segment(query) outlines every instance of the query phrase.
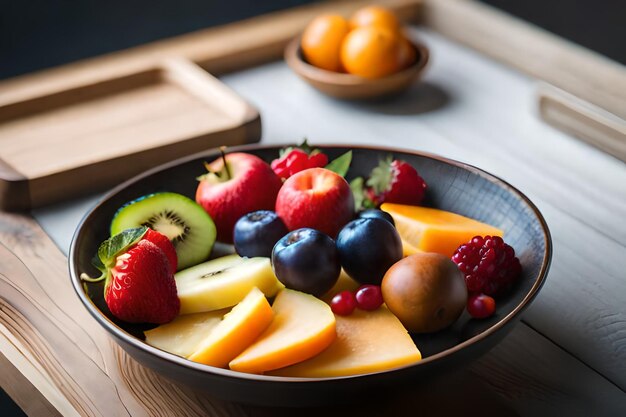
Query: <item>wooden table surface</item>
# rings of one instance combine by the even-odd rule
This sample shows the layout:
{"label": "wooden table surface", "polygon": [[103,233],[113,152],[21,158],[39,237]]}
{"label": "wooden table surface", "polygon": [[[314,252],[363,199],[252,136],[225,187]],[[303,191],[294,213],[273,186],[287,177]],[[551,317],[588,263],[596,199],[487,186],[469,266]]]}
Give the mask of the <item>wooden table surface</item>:
{"label": "wooden table surface", "polygon": [[[553,235],[554,255],[547,282],[521,322],[504,341],[477,362],[433,384],[429,390],[401,400],[381,399],[378,406],[358,409],[361,415],[405,415],[410,408],[436,415],[474,414],[474,410],[487,415],[550,415],[611,416],[626,415],[626,164],[542,123],[537,117],[536,81],[432,32],[415,28],[413,34],[427,43],[432,50],[432,62],[423,82],[394,100],[364,104],[340,102],[322,96],[296,77],[282,61],[223,76],[225,82],[259,109],[263,123],[263,143],[292,143],[306,137],[313,143],[383,144],[436,153],[476,165],[505,179],[530,197],[544,214]],[[33,216],[66,254],[76,224],[99,196],[95,196],[33,211]],[[294,411],[222,406],[203,410],[212,415],[291,415]],[[325,410],[323,414],[346,415],[347,410]],[[455,397],[474,403],[455,404]],[[0,221],[0,234],[10,226]]]}

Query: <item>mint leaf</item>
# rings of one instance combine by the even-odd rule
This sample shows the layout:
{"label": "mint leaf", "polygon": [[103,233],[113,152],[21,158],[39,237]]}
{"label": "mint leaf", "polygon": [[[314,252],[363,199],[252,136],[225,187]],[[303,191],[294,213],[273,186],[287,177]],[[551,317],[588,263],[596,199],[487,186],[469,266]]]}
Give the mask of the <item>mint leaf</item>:
{"label": "mint leaf", "polygon": [[100,262],[100,266],[95,264],[93,265],[102,271],[105,272],[102,267],[106,269],[114,266],[115,258],[121,253],[125,251],[141,239],[147,231],[147,227],[143,226],[137,228],[127,229],[109,238],[101,244],[98,250],[97,256]]}
{"label": "mint leaf", "polygon": [[338,174],[344,177],[347,173],[349,169],[351,163],[352,157],[352,151],[349,151],[330,162],[325,168]]}

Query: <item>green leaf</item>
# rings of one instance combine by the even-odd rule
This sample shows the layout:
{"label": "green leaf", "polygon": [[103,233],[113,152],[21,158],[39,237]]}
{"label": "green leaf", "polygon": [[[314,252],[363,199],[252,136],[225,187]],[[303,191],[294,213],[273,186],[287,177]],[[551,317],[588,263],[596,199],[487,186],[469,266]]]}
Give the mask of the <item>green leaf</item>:
{"label": "green leaf", "polygon": [[[143,226],[137,228],[127,229],[109,238],[100,245],[97,255],[100,261],[100,266],[106,269],[113,267],[117,256],[139,241],[144,236],[147,231],[147,227]],[[99,266],[94,264],[97,268]],[[104,271],[99,267],[100,270]]]}
{"label": "green leaf", "polygon": [[334,172],[343,177],[347,174],[351,163],[352,157],[352,151],[349,151],[330,162],[325,168]]}
{"label": "green leaf", "polygon": [[354,200],[355,208],[355,212],[360,212],[363,208],[363,203],[365,198],[364,191],[364,179],[361,177],[355,177],[349,184],[352,191]]}
{"label": "green leaf", "polygon": [[388,155],[387,158],[380,161],[378,166],[373,169],[371,173],[370,178],[367,180],[366,185],[373,188],[374,192],[378,195],[388,190],[390,186],[392,178],[392,172],[391,165],[393,161],[392,155]]}

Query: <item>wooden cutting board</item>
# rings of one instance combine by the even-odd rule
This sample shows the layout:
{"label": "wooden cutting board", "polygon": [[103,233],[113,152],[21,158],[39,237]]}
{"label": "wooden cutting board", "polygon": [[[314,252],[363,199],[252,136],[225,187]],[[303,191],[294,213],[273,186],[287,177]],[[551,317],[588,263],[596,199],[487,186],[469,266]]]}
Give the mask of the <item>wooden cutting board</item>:
{"label": "wooden cutting board", "polygon": [[0,105],[0,208],[9,210],[28,209],[104,189],[145,170],[176,158],[220,145],[235,145],[259,141],[261,132],[259,112],[218,80],[190,61],[170,58],[129,72],[125,69],[94,72],[89,77],[59,90],[32,97],[16,98]]}

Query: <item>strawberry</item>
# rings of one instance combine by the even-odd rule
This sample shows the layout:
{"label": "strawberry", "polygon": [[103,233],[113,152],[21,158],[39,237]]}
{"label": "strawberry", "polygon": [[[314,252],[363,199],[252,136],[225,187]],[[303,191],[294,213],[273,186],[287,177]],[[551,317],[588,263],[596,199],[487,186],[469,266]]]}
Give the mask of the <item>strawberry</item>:
{"label": "strawberry", "polygon": [[419,205],[422,201],[427,187],[425,182],[411,165],[402,160],[394,160],[390,155],[384,160],[380,161],[378,166],[373,169],[367,182],[361,177],[355,178],[350,184],[357,203],[356,209],[358,210],[377,207],[384,202],[412,205]]}
{"label": "strawberry", "polygon": [[306,169],[319,167],[322,168],[328,164],[328,157],[323,153],[317,149],[312,149],[305,140],[302,144],[296,147],[289,147],[282,150],[279,158],[272,161],[271,166],[274,171],[281,179],[285,180],[296,173]]}
{"label": "strawberry", "polygon": [[167,245],[163,235],[157,232],[152,233],[145,227],[126,230],[108,239],[100,245],[94,264],[103,274],[97,278],[90,278],[84,274],[80,276],[84,281],[95,282],[105,279],[104,290],[104,298],[110,311],[116,318],[133,323],[149,323],[162,324],[171,321],[179,314],[180,306],[174,276],[175,264],[172,260],[171,242]]}
{"label": "strawberry", "polygon": [[172,273],[176,272],[178,267],[178,259],[175,248],[171,241],[163,234],[152,229],[148,228],[145,234],[142,239],[147,240],[153,243],[161,249],[166,255],[170,265]]}

